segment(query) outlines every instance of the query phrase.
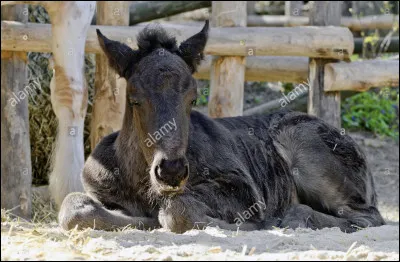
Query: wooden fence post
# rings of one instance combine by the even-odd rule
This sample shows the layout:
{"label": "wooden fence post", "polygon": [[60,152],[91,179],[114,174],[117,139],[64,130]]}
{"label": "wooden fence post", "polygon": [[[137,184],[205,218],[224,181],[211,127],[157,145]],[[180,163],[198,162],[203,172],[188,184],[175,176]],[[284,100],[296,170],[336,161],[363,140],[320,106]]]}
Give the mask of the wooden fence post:
{"label": "wooden fence post", "polygon": [[[119,77],[109,66],[107,58],[104,54],[96,54],[96,61],[95,86],[95,94],[93,104],[93,108],[91,124],[91,146],[93,150],[98,142],[104,137],[111,133],[120,129],[122,125],[125,104],[126,84],[125,79]],[[130,2],[122,1],[97,1],[97,9],[96,20],[98,25],[129,26],[129,6]]]}
{"label": "wooden fence post", "polygon": [[[32,89],[27,85],[26,56],[26,52],[21,52],[1,51],[1,58],[2,59],[1,66],[1,208],[8,210],[12,209],[12,214],[29,220],[31,216],[31,188],[32,178],[30,144],[29,132],[28,101],[29,93]],[[2,6],[1,11],[1,20],[14,20],[24,22],[28,22],[28,10],[27,5],[18,5],[14,6]],[[21,36],[23,40],[25,36]]]}
{"label": "wooden fence post", "polygon": [[[309,92],[308,113],[319,117],[335,127],[340,128],[341,124],[340,105],[340,92],[324,92],[324,70],[325,64],[336,61],[338,60],[328,59],[310,58],[309,65]],[[331,25],[336,26],[340,26],[341,12],[340,1],[315,1],[310,13],[310,25],[317,26],[327,26]],[[337,47],[338,51],[340,53],[340,47]],[[325,29],[329,31],[329,28]]]}
{"label": "wooden fence post", "polygon": [[[229,117],[242,115],[243,111],[244,82],[245,70],[245,56],[240,56],[230,57],[222,56],[220,57],[213,57],[210,76],[210,96],[208,108],[210,117]],[[219,1],[212,1],[212,27],[234,27],[236,26],[245,27],[247,23],[246,1],[225,2]],[[243,39],[236,45],[242,45],[243,49],[252,47],[246,47],[246,42],[250,39]],[[253,52],[257,50],[252,50]]]}
{"label": "wooden fence post", "polygon": [[301,16],[302,14],[303,1],[285,1],[285,16]]}
{"label": "wooden fence post", "polygon": [[246,1],[247,3],[247,15],[254,15],[256,14],[255,7],[256,1]]}

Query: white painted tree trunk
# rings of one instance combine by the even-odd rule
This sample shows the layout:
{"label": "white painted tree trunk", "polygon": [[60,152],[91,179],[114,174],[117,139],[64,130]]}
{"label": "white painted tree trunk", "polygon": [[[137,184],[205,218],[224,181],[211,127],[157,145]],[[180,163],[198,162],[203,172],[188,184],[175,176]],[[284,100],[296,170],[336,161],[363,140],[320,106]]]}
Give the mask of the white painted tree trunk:
{"label": "white painted tree trunk", "polygon": [[87,32],[94,14],[96,1],[85,2],[68,1],[66,2],[54,2],[46,4],[46,8],[49,13],[52,25],[52,47],[54,62],[53,77],[50,84],[51,92],[51,102],[59,123],[56,144],[52,158],[52,171],[50,175],[49,186],[52,198],[59,207],[66,195],[72,192],[83,191],[81,178],[81,174],[84,164],[84,145],[83,140],[84,120],[86,115],[88,92],[84,71],[84,51]]}
{"label": "white painted tree trunk", "polygon": [[[89,1],[85,2],[75,1],[3,1],[0,5],[8,5],[29,3],[30,4],[39,4],[45,7],[50,16],[52,26],[51,30],[52,34],[51,49],[54,61],[53,76],[50,85],[52,107],[58,119],[59,124],[56,142],[52,157],[52,169],[49,181],[49,187],[51,196],[59,207],[66,195],[72,192],[76,192],[83,191],[81,178],[81,174],[84,164],[84,145],[83,141],[84,119],[86,115],[88,92],[84,71],[84,62],[85,44],[89,27],[95,11],[96,1]],[[32,42],[29,37],[27,41],[32,46]]]}

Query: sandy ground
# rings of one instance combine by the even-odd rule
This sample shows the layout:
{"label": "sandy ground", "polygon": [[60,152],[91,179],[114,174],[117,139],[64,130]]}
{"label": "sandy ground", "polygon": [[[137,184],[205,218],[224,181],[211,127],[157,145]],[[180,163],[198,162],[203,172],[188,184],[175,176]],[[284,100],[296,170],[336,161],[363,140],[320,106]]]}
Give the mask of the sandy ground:
{"label": "sandy ground", "polygon": [[74,231],[67,232],[60,229],[55,222],[43,224],[36,224],[10,220],[2,211],[1,236],[1,260],[107,260],[290,260],[399,260],[399,145],[390,140],[384,141],[374,138],[370,135],[357,133],[351,135],[363,148],[367,155],[375,178],[379,201],[379,209],[389,224],[381,227],[364,229],[352,234],[346,234],[335,228],[326,229],[315,231],[308,229],[289,230],[285,229],[245,232],[224,231],[217,228],[210,227],[203,231],[193,230],[181,235],[175,234],[161,229],[152,231],[141,231],[133,229],[123,229],[118,232],[105,232],[88,229],[84,231]]}

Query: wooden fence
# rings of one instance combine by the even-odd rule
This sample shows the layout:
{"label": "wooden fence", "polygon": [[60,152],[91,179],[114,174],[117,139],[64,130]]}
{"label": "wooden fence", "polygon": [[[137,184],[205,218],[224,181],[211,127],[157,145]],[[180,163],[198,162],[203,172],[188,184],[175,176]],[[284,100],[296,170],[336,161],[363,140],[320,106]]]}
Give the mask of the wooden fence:
{"label": "wooden fence", "polygon": [[[25,52],[53,52],[55,63],[53,80],[51,86],[53,108],[59,121],[59,127],[50,183],[52,195],[58,206],[68,192],[83,190],[79,176],[84,163],[82,130],[86,111],[87,89],[83,73],[83,52],[96,53],[96,78],[91,140],[93,148],[101,138],[121,127],[125,98],[125,83],[109,70],[107,62],[101,51],[95,31],[98,27],[108,38],[123,42],[133,48],[137,48],[135,37],[144,25],[128,27],[131,10],[124,1],[97,2],[96,26],[91,24],[96,2],[2,1],[2,5],[31,3],[43,5],[50,14],[52,25],[27,23],[16,16],[5,16],[1,23],[2,84],[2,148],[1,170],[2,208],[13,209],[16,215],[30,218],[30,195],[31,167],[30,163],[27,109],[27,99],[13,108],[7,99],[24,86]],[[211,89],[209,107],[211,117],[223,117],[243,115],[244,80],[259,81],[280,81],[298,83],[308,80],[309,90],[308,112],[340,128],[340,91],[347,90],[363,91],[374,86],[397,86],[399,81],[399,60],[376,60],[356,62],[349,62],[354,51],[355,41],[349,28],[340,25],[350,26],[353,30],[376,25],[368,22],[355,24],[341,18],[340,2],[315,2],[309,17],[298,23],[290,22],[299,19],[286,16],[281,25],[308,24],[313,26],[283,27],[269,27],[264,17],[260,27],[246,27],[255,23],[252,15],[246,16],[246,1],[224,2],[212,1],[212,26],[205,52],[208,56],[194,76],[201,79],[210,79]],[[200,27],[172,24],[165,24],[166,29],[180,41],[189,37],[198,31]],[[78,132],[77,136],[71,137],[71,131]],[[10,8],[21,8],[21,4]],[[386,19],[384,28],[389,27]],[[26,172],[21,172],[21,168],[26,168]]]}

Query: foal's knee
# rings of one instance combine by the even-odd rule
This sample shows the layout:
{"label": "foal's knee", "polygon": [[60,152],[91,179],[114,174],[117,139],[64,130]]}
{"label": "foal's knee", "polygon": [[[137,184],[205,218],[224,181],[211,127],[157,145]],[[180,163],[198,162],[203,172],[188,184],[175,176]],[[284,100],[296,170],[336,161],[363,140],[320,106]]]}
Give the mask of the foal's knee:
{"label": "foal's knee", "polygon": [[69,193],[63,201],[60,209],[58,217],[60,226],[66,230],[74,229],[77,225],[79,230],[86,227],[93,227],[94,222],[92,218],[94,213],[96,209],[96,203],[88,196],[82,193]]}
{"label": "foal's knee", "polygon": [[193,224],[190,218],[187,216],[183,214],[179,214],[177,211],[170,208],[165,208],[167,209],[161,209],[158,216],[159,222],[163,228],[168,229],[172,232],[177,233],[183,233],[193,228]]}
{"label": "foal's knee", "polygon": [[177,199],[170,202],[167,206],[160,209],[158,218],[160,223],[163,228],[168,229],[175,233],[183,233],[194,228],[198,229],[202,229],[206,224],[204,221],[200,221],[204,218],[204,213],[203,215],[199,213],[201,209],[194,206],[188,205],[188,199],[181,199],[177,198]]}

